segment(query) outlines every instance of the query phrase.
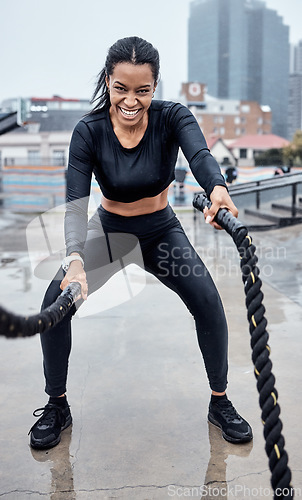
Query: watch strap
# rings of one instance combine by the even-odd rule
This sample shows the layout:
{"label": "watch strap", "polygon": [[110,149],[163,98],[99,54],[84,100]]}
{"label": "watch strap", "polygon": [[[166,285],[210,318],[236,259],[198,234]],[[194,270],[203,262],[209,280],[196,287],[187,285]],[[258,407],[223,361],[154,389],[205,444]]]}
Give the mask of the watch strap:
{"label": "watch strap", "polygon": [[71,262],[77,260],[79,260],[82,264],[84,268],[84,262],[81,256],[77,255],[70,255],[66,257],[65,257],[62,262],[62,269],[66,272],[69,268]]}

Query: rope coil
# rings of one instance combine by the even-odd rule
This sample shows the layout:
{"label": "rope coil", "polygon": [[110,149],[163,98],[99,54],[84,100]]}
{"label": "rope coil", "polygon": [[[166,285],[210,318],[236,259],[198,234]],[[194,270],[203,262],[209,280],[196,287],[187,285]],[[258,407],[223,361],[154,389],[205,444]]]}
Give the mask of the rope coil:
{"label": "rope coil", "polygon": [[81,293],[81,287],[79,283],[74,282],[69,284],[52,305],[42,311],[38,314],[25,317],[9,312],[0,306],[0,335],[7,338],[26,337],[35,335],[37,333],[42,333],[60,322],[66,314],[70,311],[74,304],[76,297]]}
{"label": "rope coil", "polygon": [[[249,322],[250,342],[252,350],[252,359],[254,366],[254,372],[257,382],[257,389],[259,393],[259,404],[262,411],[261,419],[264,426],[265,450],[269,460],[269,466],[271,473],[271,483],[274,493],[274,500],[294,499],[294,491],[291,483],[291,472],[288,466],[288,456],[285,450],[285,441],[281,432],[283,427],[280,418],[280,407],[278,403],[278,394],[275,388],[275,378],[272,372],[272,362],[270,358],[270,348],[268,344],[269,335],[266,329],[267,323],[265,316],[265,308],[262,302],[264,297],[261,287],[260,271],[257,265],[258,259],[255,253],[256,249],[246,227],[225,209],[220,209],[215,218],[216,222],[231,235],[240,255],[240,264],[246,299],[247,317]],[[193,201],[193,206],[201,212],[207,205],[208,209],[211,204],[205,195],[196,194]]]}

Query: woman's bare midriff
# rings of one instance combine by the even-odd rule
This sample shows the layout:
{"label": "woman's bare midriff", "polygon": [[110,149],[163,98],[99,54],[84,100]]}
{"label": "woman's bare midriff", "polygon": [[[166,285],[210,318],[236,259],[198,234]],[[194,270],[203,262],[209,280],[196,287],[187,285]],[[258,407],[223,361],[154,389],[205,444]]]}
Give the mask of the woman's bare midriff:
{"label": "woman's bare midriff", "polygon": [[168,202],[168,188],[167,188],[158,195],[154,197],[148,197],[138,200],[134,202],[127,203],[110,200],[102,196],[102,200],[101,203],[104,209],[110,212],[127,217],[132,216],[142,215],[155,212],[163,209],[167,206]]}

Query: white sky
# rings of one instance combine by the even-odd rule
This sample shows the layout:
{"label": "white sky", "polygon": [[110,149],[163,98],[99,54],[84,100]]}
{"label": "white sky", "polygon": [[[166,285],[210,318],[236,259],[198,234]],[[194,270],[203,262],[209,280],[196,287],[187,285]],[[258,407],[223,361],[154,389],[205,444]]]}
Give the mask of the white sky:
{"label": "white sky", "polygon": [[[49,97],[55,94],[65,97],[90,98],[93,91],[96,75],[102,69],[108,48],[120,37],[135,35],[145,38],[158,48],[161,58],[161,73],[164,89],[164,98],[177,98],[181,82],[187,80],[187,25],[190,0],[154,0],[150,1],[136,0],[87,0],[79,2],[75,0],[0,0],[0,17],[1,21],[0,36],[0,100],[10,97],[23,96]],[[267,6],[276,10],[284,19],[285,24],[290,25],[290,41],[295,43],[302,38],[302,0],[266,0]]]}

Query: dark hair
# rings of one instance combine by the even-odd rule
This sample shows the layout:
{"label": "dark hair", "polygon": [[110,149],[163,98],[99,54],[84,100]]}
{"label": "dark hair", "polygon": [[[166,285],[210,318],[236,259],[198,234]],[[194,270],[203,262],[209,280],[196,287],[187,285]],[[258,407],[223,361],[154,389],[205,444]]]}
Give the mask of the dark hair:
{"label": "dark hair", "polygon": [[150,64],[155,83],[157,83],[159,76],[159,55],[158,51],[152,44],[141,38],[134,36],[120,39],[111,46],[108,52],[105,64],[105,66],[99,74],[98,74],[96,87],[91,100],[91,104],[98,102],[91,112],[110,106],[110,97],[107,88],[105,78],[113,73],[115,66],[119,63],[131,63],[135,65]]}

